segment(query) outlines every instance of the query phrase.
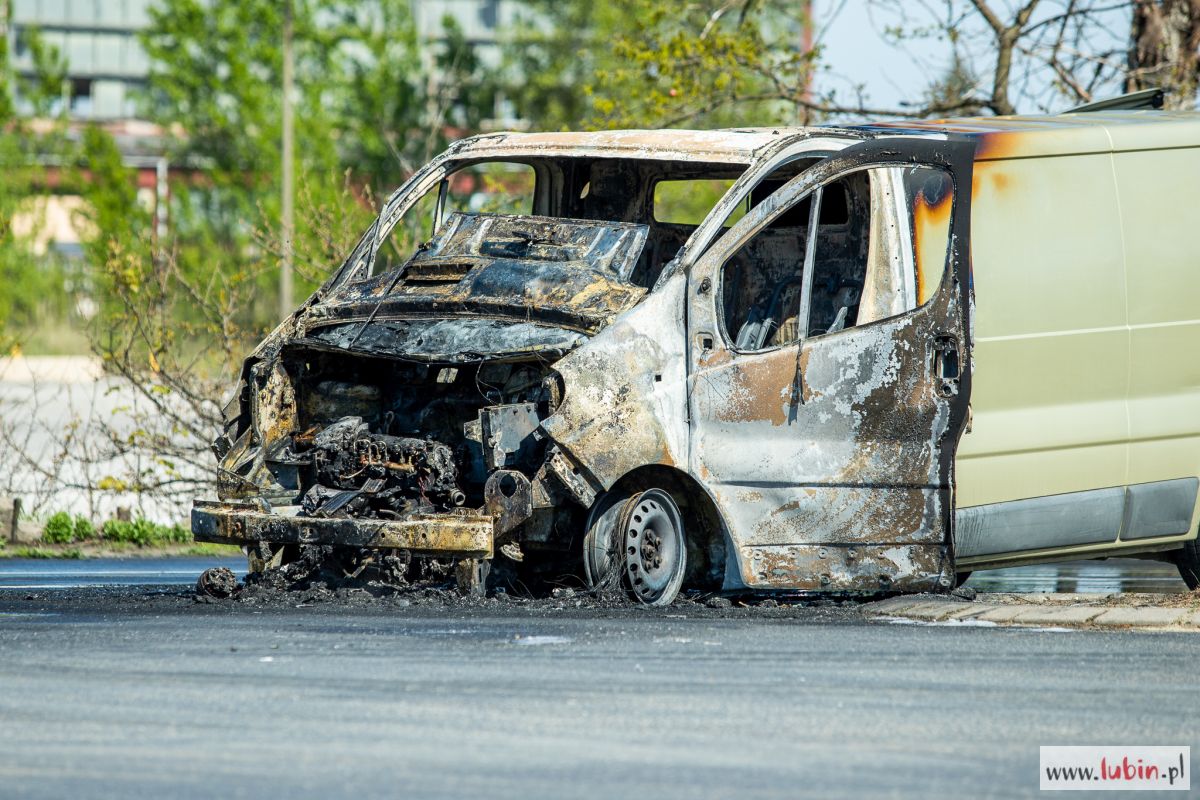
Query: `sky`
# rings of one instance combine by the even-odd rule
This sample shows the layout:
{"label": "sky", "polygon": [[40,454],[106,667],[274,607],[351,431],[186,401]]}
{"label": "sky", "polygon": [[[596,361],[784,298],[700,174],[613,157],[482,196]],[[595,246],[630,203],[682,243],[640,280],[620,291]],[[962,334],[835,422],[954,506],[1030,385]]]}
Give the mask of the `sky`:
{"label": "sky", "polygon": [[[892,0],[888,3],[869,0],[813,0],[817,34],[828,69],[819,76],[816,87],[819,94],[835,88],[844,101],[854,101],[856,84],[865,87],[865,105],[896,109],[904,99],[920,101],[924,89],[949,66],[949,44],[934,39],[910,40],[901,45],[888,41],[883,31],[902,22],[909,28],[931,23],[935,12],[945,7],[942,0]],[[1021,61],[1017,60],[1011,92],[1019,111],[1032,113],[1057,112],[1076,104],[1053,88],[1049,70],[1033,71],[1027,84],[1022,83]],[[1089,38],[1082,43],[1082,52],[1096,53],[1114,49],[1122,53],[1128,36],[1129,11],[1114,1],[1112,10],[1095,18],[1096,23],[1087,27]],[[971,23],[957,29],[966,42],[961,51],[974,65],[977,76],[989,76],[993,39],[979,17],[969,12]],[[1065,3],[1043,0],[1029,23],[1034,24],[1061,11]],[[988,0],[997,13],[1007,20],[1013,16],[1017,0]],[[1119,86],[1105,85],[1097,92],[1098,98],[1120,94]],[[909,19],[902,20],[896,11],[889,12],[886,7],[903,8]],[[959,2],[958,8],[970,8],[965,2]]]}
{"label": "sky", "polygon": [[920,89],[929,83],[927,75],[914,59],[914,55],[927,62],[937,63],[936,48],[928,46],[908,48],[907,52],[886,41],[881,31],[890,20],[886,15],[872,12],[867,0],[814,0],[813,15],[817,25],[817,37],[823,47],[829,71],[819,79],[819,90],[835,89],[839,92],[854,92],[854,85],[864,85],[871,106],[896,107],[907,97],[919,96]]}

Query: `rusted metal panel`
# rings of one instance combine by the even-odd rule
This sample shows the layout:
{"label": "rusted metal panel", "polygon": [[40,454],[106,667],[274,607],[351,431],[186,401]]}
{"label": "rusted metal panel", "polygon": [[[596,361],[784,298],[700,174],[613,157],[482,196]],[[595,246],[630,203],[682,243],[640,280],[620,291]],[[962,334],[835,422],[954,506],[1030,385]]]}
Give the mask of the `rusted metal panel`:
{"label": "rusted metal panel", "polygon": [[[712,408],[711,425],[701,425],[694,440],[696,469],[711,488],[739,547],[791,545],[817,541],[836,544],[889,542],[900,548],[932,542],[944,549],[950,489],[943,483],[939,446],[950,431],[949,402],[911,366],[929,364],[933,354],[912,353],[922,338],[896,339],[893,326],[851,329],[840,335],[841,342],[810,343],[799,364],[804,373],[802,406],[788,397],[797,366],[792,348],[736,362],[727,369],[695,381],[693,401],[699,415]],[[743,561],[742,576],[747,586],[763,586],[759,571]],[[810,357],[814,346],[837,350],[827,359]],[[925,588],[936,588],[937,572]]]}
{"label": "rusted metal panel", "polygon": [[850,545],[816,544],[747,546],[744,561],[746,584],[760,588],[820,592],[921,592],[938,586],[948,567],[946,549],[939,545],[856,544]]}
{"label": "rusted metal panel", "polygon": [[495,534],[500,535],[512,531],[531,517],[533,512],[532,489],[529,479],[521,472],[514,470],[498,470],[490,475],[484,488],[485,509],[494,519]]}
{"label": "rusted metal panel", "polygon": [[487,158],[507,155],[546,152],[570,157],[599,156],[707,162],[747,163],[762,149],[785,137],[803,133],[805,129],[789,128],[697,131],[681,130],[642,130],[578,132],[501,133],[487,134],[462,141],[453,148],[454,155],[460,158],[465,156]]}
{"label": "rusted metal panel", "polygon": [[684,275],[677,275],[656,290],[648,299],[591,340],[589,344],[555,364],[565,384],[564,398],[554,414],[542,421],[542,429],[606,490],[628,472],[646,465],[685,466],[687,462],[686,369],[683,311]]}
{"label": "rusted metal panel", "polygon": [[260,541],[280,544],[335,545],[355,547],[406,549],[418,554],[445,555],[478,558],[492,557],[493,520],[490,515],[467,511],[414,515],[402,521],[390,521],[374,519],[326,518],[288,516],[264,512],[247,506],[197,502],[192,511],[191,523],[194,537],[199,541],[243,545],[252,545]]}

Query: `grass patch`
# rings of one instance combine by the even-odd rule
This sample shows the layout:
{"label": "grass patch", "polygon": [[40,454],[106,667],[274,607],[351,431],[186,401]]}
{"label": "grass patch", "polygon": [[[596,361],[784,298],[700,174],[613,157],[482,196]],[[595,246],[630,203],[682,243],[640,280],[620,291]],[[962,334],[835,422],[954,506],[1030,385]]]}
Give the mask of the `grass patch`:
{"label": "grass patch", "polygon": [[236,545],[212,543],[201,542],[197,542],[192,545],[183,551],[183,555],[194,556],[217,556],[215,557],[239,556],[243,555],[240,547]]}
{"label": "grass patch", "polygon": [[39,559],[59,559],[76,560],[84,558],[83,552],[77,548],[55,549],[48,549],[33,547],[18,547],[4,555],[16,558]]}

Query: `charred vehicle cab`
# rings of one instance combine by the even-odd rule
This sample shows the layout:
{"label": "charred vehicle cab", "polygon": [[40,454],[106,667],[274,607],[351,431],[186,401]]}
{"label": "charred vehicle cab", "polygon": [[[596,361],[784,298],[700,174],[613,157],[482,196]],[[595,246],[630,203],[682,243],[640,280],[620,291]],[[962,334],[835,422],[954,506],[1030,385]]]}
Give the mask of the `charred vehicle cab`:
{"label": "charred vehicle cab", "polygon": [[682,588],[854,592],[945,590],[954,585],[955,452],[968,420],[972,366],[972,277],[969,255],[973,170],[998,131],[926,127],[484,135],[457,143],[399,188],[339,270],[249,356],[218,442],[219,500],[197,501],[191,519],[196,539],[245,545],[255,566],[292,558],[305,545],[455,565],[460,588],[474,593],[501,574],[529,582],[575,574],[592,586],[618,589],[647,604],[668,604]]}

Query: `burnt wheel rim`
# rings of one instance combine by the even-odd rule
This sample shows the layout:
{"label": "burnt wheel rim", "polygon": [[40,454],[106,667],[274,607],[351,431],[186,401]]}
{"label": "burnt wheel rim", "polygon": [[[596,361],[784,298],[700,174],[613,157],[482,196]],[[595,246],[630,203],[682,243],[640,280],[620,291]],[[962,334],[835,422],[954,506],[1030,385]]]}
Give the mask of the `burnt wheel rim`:
{"label": "burnt wheel rim", "polygon": [[649,490],[631,499],[623,517],[623,535],[626,575],[633,594],[642,602],[653,604],[669,592],[673,593],[682,564],[683,550],[682,527],[677,508],[669,496],[658,490]]}

